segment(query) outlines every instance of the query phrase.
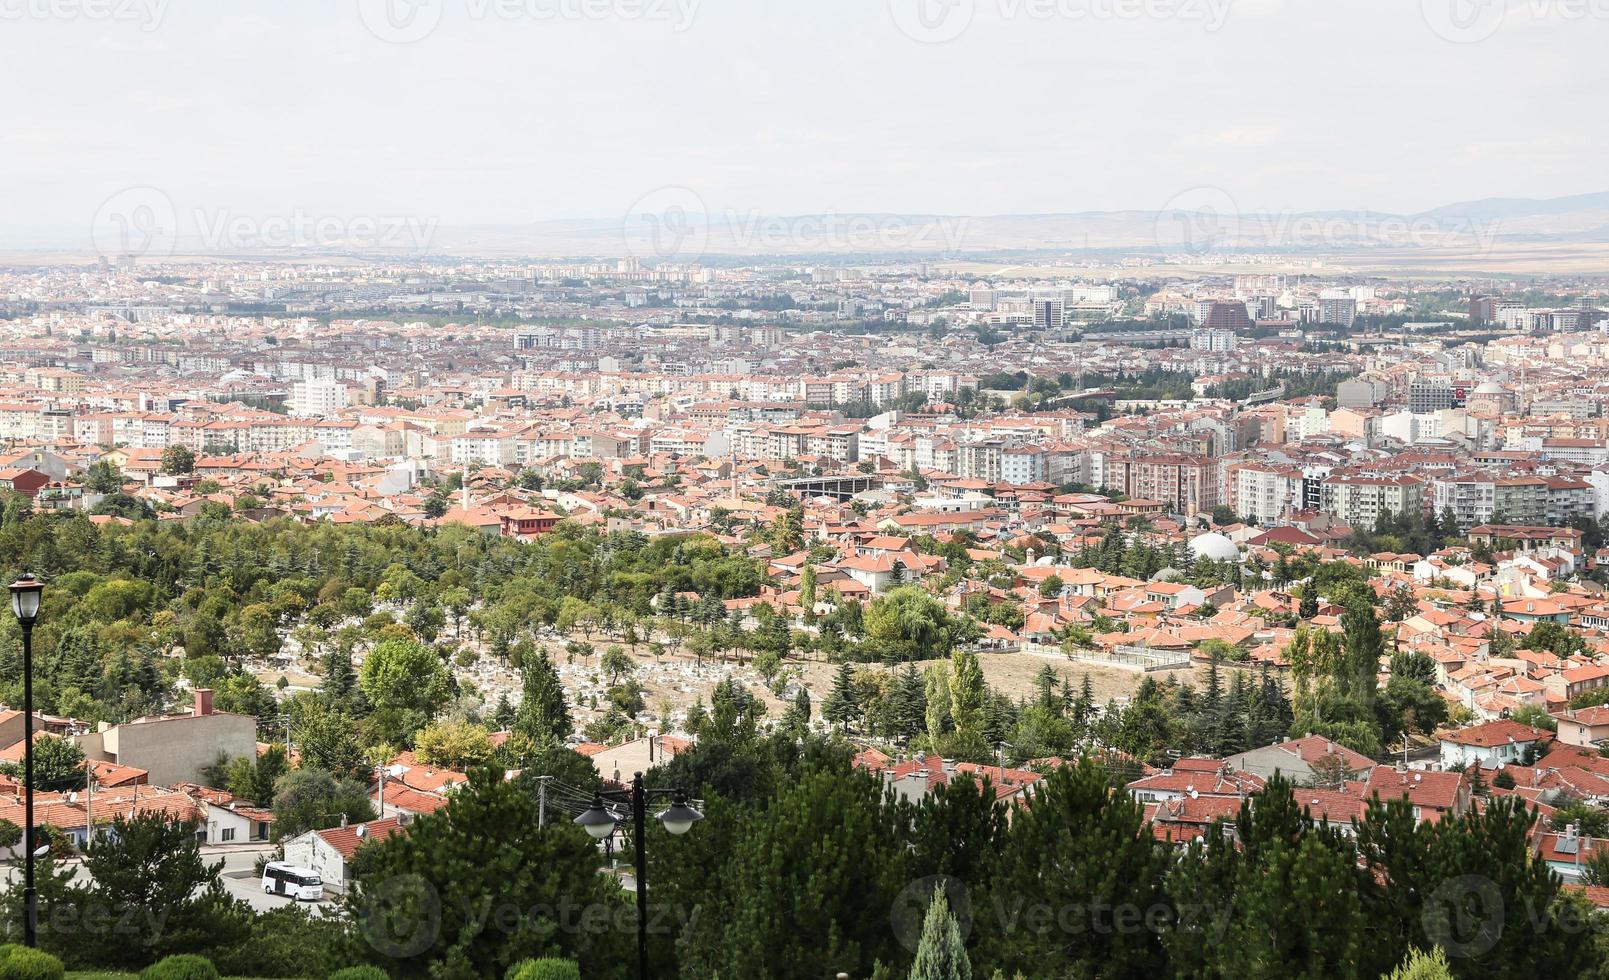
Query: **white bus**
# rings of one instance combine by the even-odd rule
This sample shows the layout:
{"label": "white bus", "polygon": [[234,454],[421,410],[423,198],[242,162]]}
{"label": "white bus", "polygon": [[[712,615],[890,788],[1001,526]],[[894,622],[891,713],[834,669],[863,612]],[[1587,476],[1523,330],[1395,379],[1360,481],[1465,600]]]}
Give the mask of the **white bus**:
{"label": "white bus", "polygon": [[265,866],[261,885],[265,893],[290,897],[294,900],[319,901],[323,898],[322,880],[317,873],[309,869],[280,862],[270,862]]}

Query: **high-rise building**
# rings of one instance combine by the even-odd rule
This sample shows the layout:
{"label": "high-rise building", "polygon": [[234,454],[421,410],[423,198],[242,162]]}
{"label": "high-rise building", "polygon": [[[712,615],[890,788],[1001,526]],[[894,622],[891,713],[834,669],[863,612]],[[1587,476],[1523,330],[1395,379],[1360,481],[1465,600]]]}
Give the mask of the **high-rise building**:
{"label": "high-rise building", "polygon": [[1455,393],[1449,385],[1428,381],[1415,381],[1409,386],[1408,401],[1408,412],[1416,414],[1424,414],[1455,407]]}
{"label": "high-rise building", "polygon": [[1246,304],[1239,302],[1212,302],[1206,310],[1202,325],[1205,329],[1234,331],[1251,329],[1253,325]]}
{"label": "high-rise building", "polygon": [[1323,298],[1318,301],[1318,321],[1324,323],[1346,325],[1351,325],[1356,318],[1357,301],[1349,297],[1343,298]]}
{"label": "high-rise building", "polygon": [[1065,312],[1063,300],[1057,299],[1035,299],[1032,304],[1035,327],[1045,329],[1059,329],[1065,324]]}
{"label": "high-rise building", "polygon": [[299,416],[322,417],[337,413],[348,406],[348,396],[344,384],[331,380],[302,381],[293,385],[289,405],[291,412]]}
{"label": "high-rise building", "polygon": [[1236,345],[1236,336],[1234,331],[1223,329],[1200,328],[1191,332],[1190,345],[1192,349],[1213,352],[1223,352],[1235,350]]}

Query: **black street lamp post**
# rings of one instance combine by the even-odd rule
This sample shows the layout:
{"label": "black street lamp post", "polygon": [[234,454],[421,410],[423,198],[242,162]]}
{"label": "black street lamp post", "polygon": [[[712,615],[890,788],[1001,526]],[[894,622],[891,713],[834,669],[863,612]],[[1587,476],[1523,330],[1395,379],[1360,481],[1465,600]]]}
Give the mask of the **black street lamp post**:
{"label": "black street lamp post", "polygon": [[25,573],[9,586],[13,611],[22,629],[24,690],[24,747],[25,811],[24,846],[25,850],[24,941],[27,947],[36,947],[37,903],[35,880],[36,842],[34,814],[33,711],[31,634],[38,615],[43,585],[31,574]]}
{"label": "black street lamp post", "polygon": [[645,834],[647,803],[650,798],[671,797],[672,805],[656,816],[667,831],[676,836],[684,835],[704,815],[689,806],[682,790],[646,790],[641,772],[634,774],[630,791],[612,790],[597,793],[591,806],[573,821],[596,839],[603,840],[612,834],[620,821],[604,806],[605,800],[628,804],[631,808],[635,857],[635,881],[637,905],[638,980],[648,980],[646,863],[645,848]]}

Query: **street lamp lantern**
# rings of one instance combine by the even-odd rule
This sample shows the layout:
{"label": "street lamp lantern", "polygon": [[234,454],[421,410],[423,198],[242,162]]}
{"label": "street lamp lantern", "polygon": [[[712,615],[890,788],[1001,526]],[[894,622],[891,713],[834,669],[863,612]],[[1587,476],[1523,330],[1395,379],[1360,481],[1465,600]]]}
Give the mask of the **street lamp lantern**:
{"label": "street lamp lantern", "polygon": [[659,814],[658,818],[667,831],[673,835],[680,836],[688,832],[696,822],[703,819],[703,814],[687,805],[684,794],[678,793],[673,799],[672,806]]}
{"label": "street lamp lantern", "polygon": [[31,627],[37,619],[43,584],[31,574],[25,573],[9,586],[11,594],[13,611],[19,622],[26,627]]}
{"label": "street lamp lantern", "polygon": [[615,817],[605,808],[601,795],[595,795],[593,803],[579,816],[573,822],[583,827],[589,835],[598,840],[604,839],[612,834],[617,824]]}
{"label": "street lamp lantern", "polygon": [[10,587],[13,611],[21,627],[23,651],[23,676],[24,684],[23,725],[25,800],[24,848],[25,852],[24,922],[24,944],[29,947],[36,946],[37,916],[37,894],[35,884],[35,862],[48,853],[48,845],[38,847],[34,815],[35,780],[34,775],[32,656],[32,632],[38,616],[43,583],[25,571]]}

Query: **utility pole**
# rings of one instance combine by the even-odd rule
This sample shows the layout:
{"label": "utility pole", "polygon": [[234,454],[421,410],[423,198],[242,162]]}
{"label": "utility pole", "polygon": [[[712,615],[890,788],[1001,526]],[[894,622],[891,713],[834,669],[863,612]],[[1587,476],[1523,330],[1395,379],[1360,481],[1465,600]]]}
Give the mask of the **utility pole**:
{"label": "utility pole", "polygon": [[539,788],[539,830],[545,826],[545,814],[547,794],[547,782],[553,778],[550,774],[537,777]]}

